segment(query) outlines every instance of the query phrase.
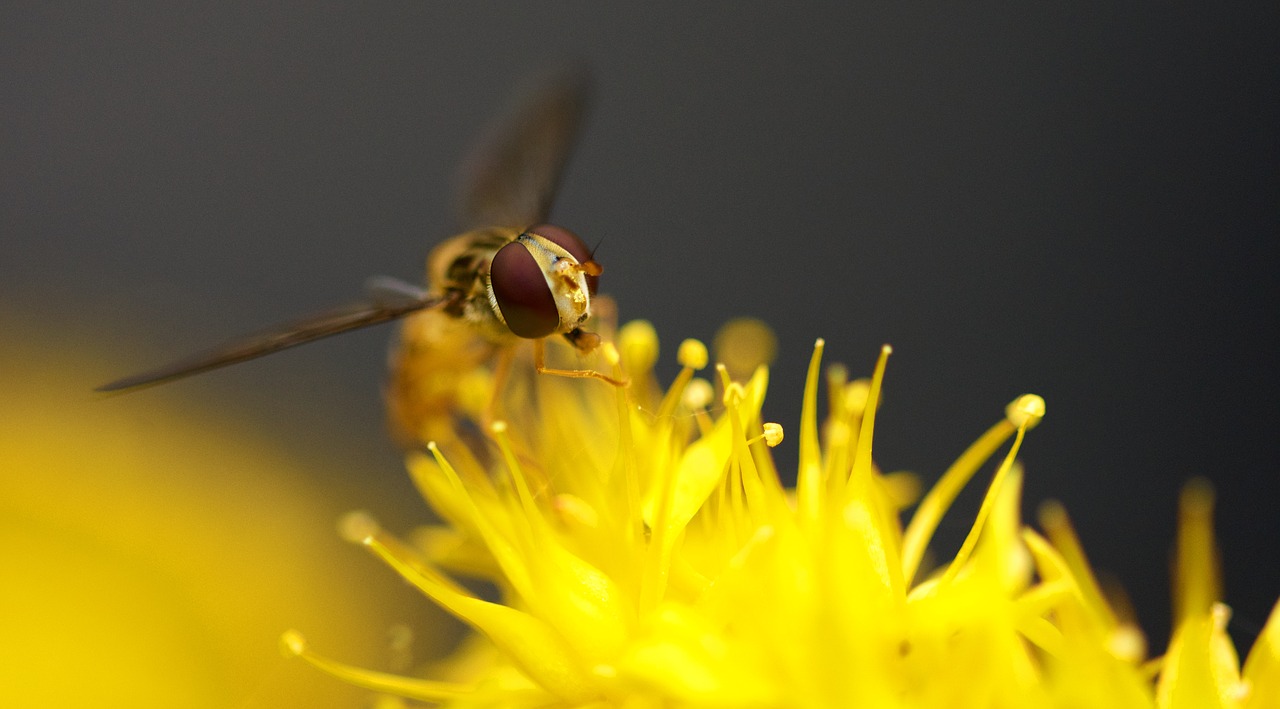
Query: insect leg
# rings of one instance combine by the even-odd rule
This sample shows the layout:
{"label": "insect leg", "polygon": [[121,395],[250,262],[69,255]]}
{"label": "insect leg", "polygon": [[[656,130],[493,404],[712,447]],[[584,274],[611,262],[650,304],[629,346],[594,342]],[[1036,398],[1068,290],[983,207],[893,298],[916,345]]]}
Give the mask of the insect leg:
{"label": "insect leg", "polygon": [[598,379],[618,387],[625,387],[629,385],[628,381],[620,380],[595,370],[583,369],[568,369],[550,368],[545,366],[545,339],[535,339],[533,343],[534,351],[534,365],[537,373],[574,378],[591,378]]}

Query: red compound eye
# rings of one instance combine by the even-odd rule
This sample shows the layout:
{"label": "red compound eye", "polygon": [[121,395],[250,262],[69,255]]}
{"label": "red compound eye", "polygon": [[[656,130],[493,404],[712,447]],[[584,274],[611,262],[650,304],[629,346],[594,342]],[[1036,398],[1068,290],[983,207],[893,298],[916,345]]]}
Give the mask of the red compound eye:
{"label": "red compound eye", "polygon": [[[593,256],[590,250],[577,235],[565,228],[550,224],[540,224],[527,230],[528,232],[541,236],[563,248],[581,264],[585,264],[593,260]],[[598,275],[586,275],[589,294],[595,295],[599,279]]]}
{"label": "red compound eye", "polygon": [[542,270],[527,248],[518,240],[502,246],[495,255],[490,266],[490,285],[502,315],[510,330],[519,337],[533,339],[545,337],[555,332],[559,325],[559,315],[555,301]]}

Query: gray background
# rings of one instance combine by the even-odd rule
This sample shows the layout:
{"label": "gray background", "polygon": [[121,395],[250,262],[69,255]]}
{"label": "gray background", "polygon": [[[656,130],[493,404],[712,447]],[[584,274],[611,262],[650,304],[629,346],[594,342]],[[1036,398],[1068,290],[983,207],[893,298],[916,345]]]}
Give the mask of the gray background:
{"label": "gray background", "polygon": [[[604,289],[619,299],[623,314],[657,323],[669,362],[681,337],[709,337],[724,319],[749,313],[771,322],[782,338],[768,414],[795,430],[805,363],[814,337],[827,338],[829,356],[868,372],[881,342],[894,344],[875,452],[884,468],[917,470],[931,480],[1021,392],[1043,394],[1050,413],[1025,446],[1027,512],[1051,496],[1067,503],[1094,562],[1128,587],[1158,651],[1167,628],[1167,568],[1178,489],[1192,475],[1215,482],[1233,631],[1248,644],[1280,592],[1276,341],[1278,5],[1062,3],[976,3],[682,6],[458,4],[343,5],[312,3],[7,5],[0,13],[0,307],[34,323],[118,340],[140,367],[358,294],[363,278],[380,272],[417,280],[428,247],[451,232],[451,181],[456,161],[522,77],[567,57],[587,61],[598,78],[595,106],[554,212],[559,221],[600,245]],[[328,451],[366,477],[342,504],[373,509],[398,527],[423,517],[382,426],[379,392],[387,328],[351,335],[175,385],[274,432],[286,448]],[[970,494],[943,531],[943,544],[957,545],[978,501]],[[792,442],[778,451],[784,465],[795,458]]]}

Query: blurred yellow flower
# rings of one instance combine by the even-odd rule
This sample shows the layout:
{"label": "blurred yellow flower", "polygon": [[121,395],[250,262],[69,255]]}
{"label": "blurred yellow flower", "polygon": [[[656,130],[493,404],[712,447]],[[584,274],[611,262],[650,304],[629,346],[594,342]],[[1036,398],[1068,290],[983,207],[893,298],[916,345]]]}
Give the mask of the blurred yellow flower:
{"label": "blurred yellow flower", "polygon": [[[919,501],[904,528],[899,515],[916,501],[918,484],[909,475],[881,473],[872,463],[871,442],[889,348],[884,349],[869,380],[849,381],[838,367],[827,376],[828,414],[819,421],[821,340],[813,350],[798,431],[798,481],[794,490],[784,489],[768,446],[781,440],[782,428],[761,420],[772,342],[752,342],[753,322],[717,339],[739,349],[717,355],[745,373],[752,351],[760,353],[741,382],[721,366],[712,382],[694,378],[709,356],[696,340],[681,344],[678,357],[684,369],[664,394],[652,379],[657,337],[646,323],[631,323],[617,334],[619,356],[606,347],[605,361],[633,381],[629,390],[545,376],[505,397],[488,440],[460,433],[408,458],[413,480],[445,522],[399,540],[359,513],[346,520],[345,530],[421,591],[478,631],[447,664],[428,669],[429,680],[371,672],[324,658],[292,630],[282,638],[285,649],[348,681],[389,694],[461,707],[1243,707],[1279,707],[1280,621],[1273,617],[1241,670],[1224,631],[1226,609],[1217,602],[1209,491],[1195,484],[1184,493],[1178,544],[1177,623],[1167,656],[1148,660],[1140,630],[1108,605],[1061,507],[1046,506],[1037,533],[1018,517],[1022,472],[1015,459],[1024,436],[1044,415],[1044,401],[1032,394],[1018,398]],[[922,567],[927,546],[944,513],[980,467],[1012,438],[966,539],[956,556],[931,570]],[[488,600],[457,583],[455,576],[486,578],[499,588],[499,600]]]}
{"label": "blurred yellow flower", "polygon": [[90,389],[125,368],[123,359],[88,347],[103,340],[86,333],[23,325],[0,316],[0,574],[0,707],[214,708],[264,706],[349,707],[363,702],[366,691],[317,677],[314,672],[280,658],[275,640],[282,628],[299,621],[368,662],[383,662],[389,653],[383,630],[403,621],[408,608],[393,586],[361,587],[367,559],[333,538],[333,493],[319,488],[317,473],[326,461],[281,450],[247,423],[184,399],[179,389],[115,398],[94,397]]}

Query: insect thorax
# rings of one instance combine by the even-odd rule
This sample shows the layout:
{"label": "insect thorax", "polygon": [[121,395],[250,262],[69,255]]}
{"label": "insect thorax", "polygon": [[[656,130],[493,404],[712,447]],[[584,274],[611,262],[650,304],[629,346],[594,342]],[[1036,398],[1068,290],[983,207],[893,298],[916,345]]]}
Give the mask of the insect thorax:
{"label": "insect thorax", "polygon": [[516,239],[520,233],[520,229],[504,227],[491,227],[467,232],[441,242],[428,254],[427,265],[428,282],[432,293],[452,298],[442,309],[451,316],[468,322],[478,328],[486,338],[496,343],[508,342],[514,337],[498,318],[489,303],[486,284],[489,267],[498,249]]}

